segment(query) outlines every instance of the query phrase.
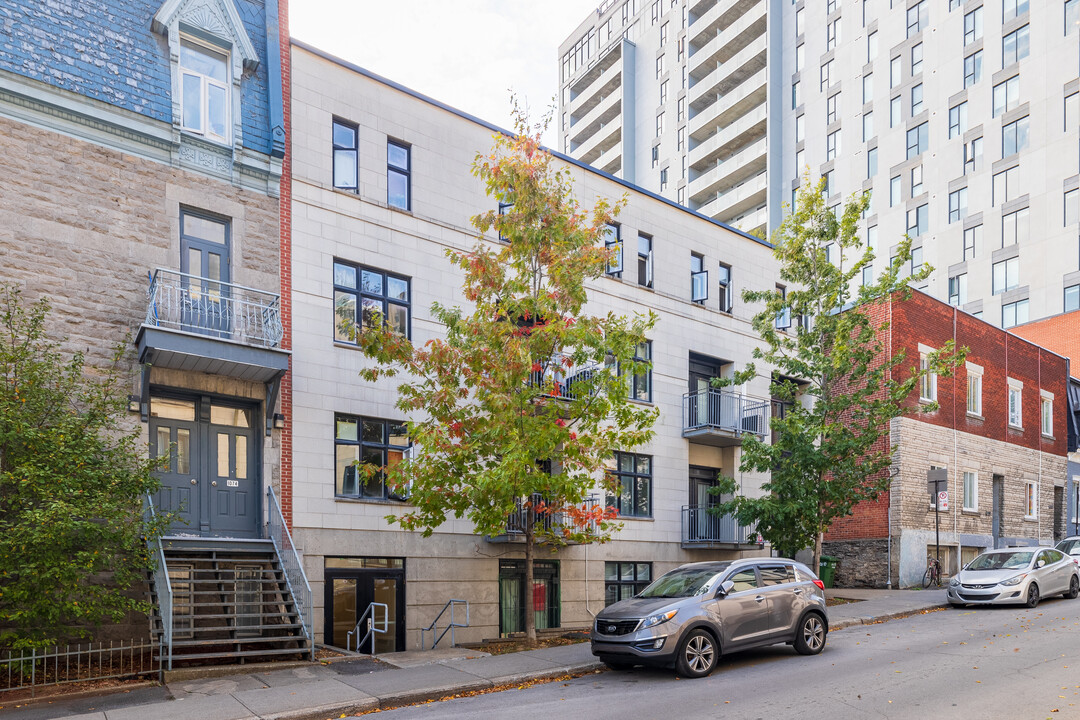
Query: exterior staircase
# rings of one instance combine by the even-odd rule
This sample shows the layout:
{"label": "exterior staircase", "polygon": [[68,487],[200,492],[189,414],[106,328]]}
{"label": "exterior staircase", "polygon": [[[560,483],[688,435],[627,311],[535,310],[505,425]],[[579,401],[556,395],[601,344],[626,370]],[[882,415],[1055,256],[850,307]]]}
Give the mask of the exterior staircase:
{"label": "exterior staircase", "polygon": [[[270,659],[274,656],[304,656],[312,653],[309,638],[273,544],[270,540],[247,540],[204,538],[167,538],[162,543],[172,597],[171,662],[199,661],[203,663],[244,661],[250,659]],[[155,639],[163,639],[164,631],[160,603],[155,602],[151,625]],[[156,600],[159,593],[156,582],[151,577],[151,591]],[[163,654],[170,644],[162,641]]]}
{"label": "exterior staircase", "polygon": [[[249,539],[183,536],[167,536],[148,544],[155,563],[148,579],[153,611],[150,619],[152,636],[160,649],[161,668],[171,670],[175,663],[208,665],[292,658],[314,658],[311,590],[272,491],[267,491],[270,520],[265,527],[265,539]],[[148,513],[154,514],[152,498],[147,498]]]}

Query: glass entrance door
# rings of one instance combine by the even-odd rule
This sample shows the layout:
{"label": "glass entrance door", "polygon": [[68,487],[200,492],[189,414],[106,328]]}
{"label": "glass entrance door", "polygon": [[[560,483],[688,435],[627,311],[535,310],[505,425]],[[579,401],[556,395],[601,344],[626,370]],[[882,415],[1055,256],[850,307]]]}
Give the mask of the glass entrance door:
{"label": "glass entrance door", "polygon": [[201,447],[196,418],[196,403],[193,399],[153,398],[151,403],[150,434],[150,456],[162,460],[156,473],[162,484],[156,496],[157,512],[176,514],[176,529],[193,528],[198,529],[202,512],[201,496],[199,491]]}
{"label": "glass entrance door", "polygon": [[535,628],[540,629],[559,627],[561,620],[558,563],[553,561],[534,561],[534,578],[532,588],[526,588],[524,560],[502,560],[500,564],[499,586],[500,590],[500,632],[502,636],[525,631],[525,612],[533,612]]}
{"label": "glass entrance door", "polygon": [[[330,645],[363,653],[378,654],[405,650],[405,582],[403,561],[399,559],[371,558],[327,558],[325,573],[324,628],[325,642]],[[375,627],[381,629],[385,626],[386,633],[374,632],[366,639],[369,616]],[[357,624],[362,617],[364,621],[357,632]],[[367,617],[363,616],[370,606],[372,611]]]}

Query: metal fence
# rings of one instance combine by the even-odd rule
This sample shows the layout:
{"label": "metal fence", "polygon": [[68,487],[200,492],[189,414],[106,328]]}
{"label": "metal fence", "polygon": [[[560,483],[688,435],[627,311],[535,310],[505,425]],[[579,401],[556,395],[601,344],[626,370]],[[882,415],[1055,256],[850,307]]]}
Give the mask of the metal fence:
{"label": "metal fence", "polygon": [[314,638],[312,592],[301,562],[272,487],[267,487],[268,509],[267,536],[274,544],[305,635],[307,639],[312,659],[314,659]]}
{"label": "metal fence", "polygon": [[[532,495],[530,507],[526,507],[524,498],[519,498],[516,503],[516,510],[507,517],[506,535],[525,535],[532,514],[532,520],[537,531],[550,531],[564,527],[570,527],[577,531],[596,532],[597,528],[595,521],[591,520],[583,527],[576,526],[571,519],[567,517],[561,512],[538,512],[536,508],[546,502],[542,495]],[[584,509],[592,511],[599,503],[598,497],[590,495],[582,505]]]}
{"label": "metal fence", "polygon": [[544,389],[547,396],[563,400],[575,400],[589,392],[589,382],[601,366],[595,363],[575,364],[571,356],[563,353],[554,353],[549,361],[540,370],[530,374],[530,384]]}
{"label": "metal fence", "polygon": [[283,336],[279,295],[234,284],[165,269],[159,268],[153,273],[147,293],[148,301],[145,321],[147,325],[191,332],[233,340],[249,345],[264,347],[277,347]]}
{"label": "metal fence", "polygon": [[29,689],[32,693],[39,688],[56,685],[116,678],[128,678],[160,673],[161,667],[161,646],[153,641],[134,641],[88,643],[21,650],[0,650],[0,703],[4,702],[4,693]]}

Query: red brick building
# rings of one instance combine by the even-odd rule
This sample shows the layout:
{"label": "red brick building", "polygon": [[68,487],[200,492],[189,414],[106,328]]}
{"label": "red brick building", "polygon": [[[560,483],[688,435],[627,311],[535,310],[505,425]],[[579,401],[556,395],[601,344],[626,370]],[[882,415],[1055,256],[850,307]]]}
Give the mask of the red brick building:
{"label": "red brick building", "polygon": [[[1064,529],[1068,361],[1063,357],[915,290],[908,300],[895,300],[872,309],[876,322],[886,321],[883,340],[888,356],[904,353],[905,359],[894,369],[897,379],[908,377],[924,356],[951,341],[968,349],[966,360],[951,377],[927,377],[908,400],[914,413],[892,421],[885,444],[894,447],[891,488],[876,501],[859,504],[851,516],[835,523],[825,538],[824,553],[842,558],[837,582],[847,585],[907,587],[921,581],[928,553],[935,548],[935,509],[927,489],[927,470],[945,467],[948,477],[948,505],[938,511],[944,572],[951,573],[984,549],[1009,545],[1051,543]],[[922,411],[932,400],[938,403],[936,411]]]}

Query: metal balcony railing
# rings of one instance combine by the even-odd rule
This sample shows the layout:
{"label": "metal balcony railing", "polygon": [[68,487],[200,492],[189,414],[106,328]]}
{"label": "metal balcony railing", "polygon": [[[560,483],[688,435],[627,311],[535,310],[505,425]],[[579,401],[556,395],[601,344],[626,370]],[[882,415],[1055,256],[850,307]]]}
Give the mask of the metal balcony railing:
{"label": "metal balcony railing", "polygon": [[741,525],[733,515],[715,515],[709,512],[709,506],[691,505],[682,507],[682,544],[710,544],[717,543],[742,545],[754,542],[756,532],[754,527]]}
{"label": "metal balcony railing", "polygon": [[[507,517],[506,536],[524,536],[530,519],[530,513],[535,515],[534,521],[537,531],[550,531],[561,527],[568,523],[568,519],[561,513],[536,512],[536,507],[544,502],[543,496],[535,494],[532,498],[532,507],[526,507],[523,499],[517,500],[517,509]],[[595,496],[589,496],[584,503],[586,509],[591,510],[599,504],[599,499]],[[595,522],[590,521],[587,527],[575,527],[577,531],[586,530],[596,532]]]}
{"label": "metal balcony railing", "polygon": [[769,429],[770,401],[717,389],[711,388],[685,394],[683,398],[683,431],[709,429],[723,430],[736,434],[751,433],[763,439]]}
{"label": "metal balcony railing", "polygon": [[573,364],[571,356],[556,352],[542,370],[530,374],[530,384],[536,386],[545,388],[545,396],[563,400],[574,400],[584,396],[580,390],[575,390],[575,385],[591,378],[593,373],[600,368],[599,364],[591,363],[580,365]]}
{"label": "metal balcony railing", "polygon": [[152,275],[147,293],[148,298],[145,325],[197,333],[236,341],[248,345],[270,348],[279,345],[283,335],[279,294],[272,293],[166,269],[158,268]]}

